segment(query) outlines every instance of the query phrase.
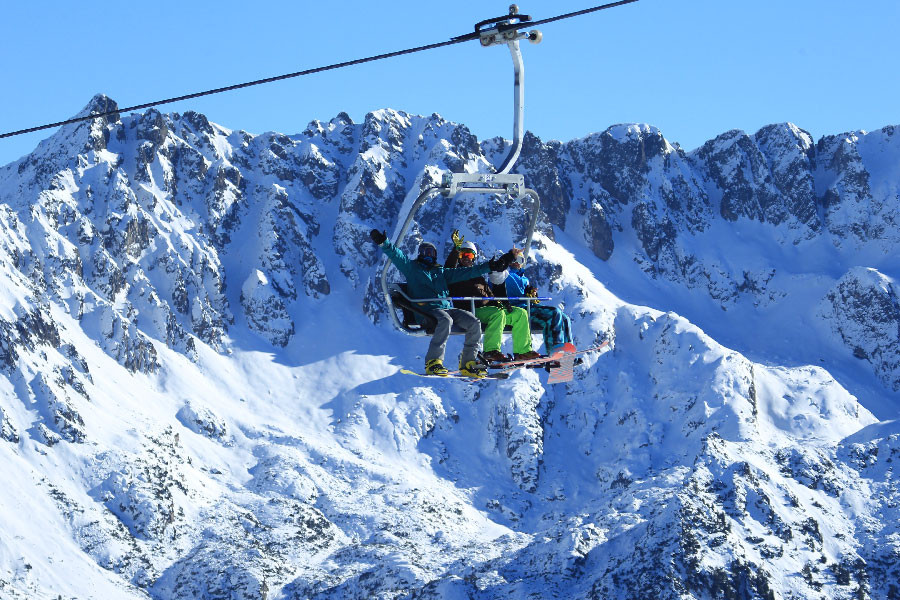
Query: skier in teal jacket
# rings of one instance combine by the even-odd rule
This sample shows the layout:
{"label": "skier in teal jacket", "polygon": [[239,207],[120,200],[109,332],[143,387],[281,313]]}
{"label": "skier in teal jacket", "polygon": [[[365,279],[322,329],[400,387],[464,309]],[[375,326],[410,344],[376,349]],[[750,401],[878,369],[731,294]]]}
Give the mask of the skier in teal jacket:
{"label": "skier in teal jacket", "polygon": [[422,308],[438,321],[425,358],[427,374],[447,376],[448,372],[443,363],[447,340],[454,322],[466,332],[460,359],[460,374],[481,379],[487,375],[486,370],[475,361],[481,338],[481,322],[469,311],[454,308],[450,302],[448,284],[486,274],[491,271],[505,271],[515,257],[512,253],[466,268],[447,269],[437,264],[437,249],[432,243],[424,242],[418,247],[418,254],[415,260],[409,259],[402,250],[389,241],[384,232],[374,229],[369,232],[373,242],[383,250],[389,259],[406,278],[409,293],[412,298],[433,298],[437,299],[422,304]]}

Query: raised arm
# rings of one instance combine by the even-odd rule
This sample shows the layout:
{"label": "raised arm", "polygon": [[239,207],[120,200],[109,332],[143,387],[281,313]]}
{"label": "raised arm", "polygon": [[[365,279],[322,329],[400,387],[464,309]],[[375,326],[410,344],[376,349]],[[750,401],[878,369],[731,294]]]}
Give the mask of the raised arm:
{"label": "raised arm", "polygon": [[408,277],[412,267],[412,262],[401,249],[396,246],[389,240],[383,232],[373,229],[370,233],[373,242],[383,250],[388,258],[396,267],[401,273]]}
{"label": "raised arm", "polygon": [[450,284],[470,279],[484,275],[490,271],[489,263],[485,262],[480,264],[467,267],[445,268],[443,271],[444,277],[447,283]]}
{"label": "raised arm", "polygon": [[458,248],[454,247],[449,254],[445,262],[445,268],[454,269],[458,267],[459,257]]}
{"label": "raised arm", "polygon": [[448,283],[454,283],[458,281],[463,281],[474,277],[481,276],[491,271],[499,272],[507,270],[511,262],[515,259],[515,255],[511,251],[499,257],[490,260],[490,261],[469,267],[444,269],[444,274],[445,278]]}

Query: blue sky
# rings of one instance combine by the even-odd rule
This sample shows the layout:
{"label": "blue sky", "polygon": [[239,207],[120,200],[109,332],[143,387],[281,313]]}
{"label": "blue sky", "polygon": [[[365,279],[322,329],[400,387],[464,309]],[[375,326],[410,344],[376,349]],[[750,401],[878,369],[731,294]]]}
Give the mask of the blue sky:
{"label": "blue sky", "polygon": [[[642,0],[629,5],[543,26],[544,41],[540,45],[523,44],[526,75],[525,127],[545,139],[571,140],[625,121],[657,125],[668,139],[690,150],[729,128],[752,132],[769,123],[790,121],[818,136],[900,123],[900,78],[897,73],[900,3],[895,0],[753,0]],[[103,92],[125,106],[444,40],[471,31],[475,22],[507,13],[509,2],[490,0],[359,2],[197,2],[158,0],[99,8],[71,2],[33,0],[3,7],[0,38],[5,93],[0,96],[0,133],[69,118],[83,108],[95,93]],[[313,119],[328,120],[342,110],[359,122],[368,111],[388,107],[419,114],[438,113],[450,120],[466,124],[480,139],[512,133],[512,67],[504,47],[487,48],[471,42],[413,55],[159,107],[164,112],[198,111],[226,127],[258,133],[272,130],[290,134],[300,132]],[[537,20],[596,5],[597,0],[520,1],[521,11]],[[30,152],[50,130],[0,141],[0,165]]]}

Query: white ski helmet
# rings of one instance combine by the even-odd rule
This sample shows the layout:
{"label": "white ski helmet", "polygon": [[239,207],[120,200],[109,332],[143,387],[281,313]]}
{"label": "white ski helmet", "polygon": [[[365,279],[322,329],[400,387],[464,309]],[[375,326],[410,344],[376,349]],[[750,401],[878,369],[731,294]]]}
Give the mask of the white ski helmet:
{"label": "white ski helmet", "polygon": [[476,247],[474,243],[470,241],[466,241],[461,245],[460,250],[467,249],[474,253],[477,257],[478,253],[478,252]]}

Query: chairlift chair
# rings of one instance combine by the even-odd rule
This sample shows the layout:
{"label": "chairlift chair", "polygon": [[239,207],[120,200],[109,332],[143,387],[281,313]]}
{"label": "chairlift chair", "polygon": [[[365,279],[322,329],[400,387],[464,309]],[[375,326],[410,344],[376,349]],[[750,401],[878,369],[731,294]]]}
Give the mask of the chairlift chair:
{"label": "chairlift chair", "polygon": [[[519,15],[517,5],[511,5],[509,15],[486,20],[475,25],[475,31],[484,47],[506,44],[510,51],[514,69],[514,131],[512,143],[509,153],[496,173],[459,173],[443,172],[440,185],[432,185],[422,191],[409,210],[401,227],[392,241],[398,248],[404,239],[419,209],[427,202],[439,194],[451,199],[459,193],[503,194],[508,198],[531,198],[530,215],[524,243],[522,261],[526,264],[540,209],[540,198],[535,190],[525,187],[523,175],[509,173],[521,152],[524,129],[523,119],[524,107],[524,70],[519,41],[525,39],[538,44],[541,40],[541,33],[536,30],[524,32],[518,30],[532,19],[526,15]],[[409,335],[421,337],[432,335],[436,322],[420,307],[419,303],[436,299],[418,299],[409,297],[405,284],[388,282],[387,275],[392,263],[387,259],[381,273],[381,285],[390,314],[395,326]],[[549,300],[549,298],[515,298],[527,302],[530,317],[531,302],[535,300]],[[454,297],[453,300],[470,300],[474,311],[474,301],[482,298]],[[462,330],[454,328],[451,334],[463,334]],[[402,319],[398,317],[397,308],[401,312]],[[540,334],[541,329],[533,329]]]}

